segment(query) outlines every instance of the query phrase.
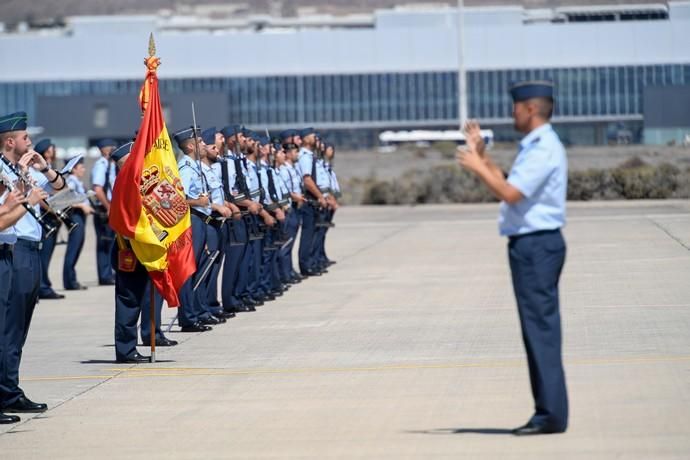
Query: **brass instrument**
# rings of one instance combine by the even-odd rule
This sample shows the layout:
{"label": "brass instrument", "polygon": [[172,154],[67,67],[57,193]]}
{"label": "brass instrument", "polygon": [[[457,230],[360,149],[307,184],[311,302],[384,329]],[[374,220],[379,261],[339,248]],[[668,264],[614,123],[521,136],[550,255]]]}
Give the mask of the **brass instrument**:
{"label": "brass instrument", "polygon": [[[0,159],[20,181],[24,184],[27,196],[31,189],[36,185],[34,180],[30,175],[28,171],[21,171],[13,164],[4,155],[0,154]],[[71,219],[68,214],[61,210],[57,210],[52,208],[49,202],[44,199],[39,203],[44,207],[59,220],[66,225],[68,232],[71,232],[78,224]],[[46,221],[45,213],[37,218],[39,224]],[[56,228],[58,227],[50,226],[52,228]]]}
{"label": "brass instrument", "polygon": [[[50,236],[57,231],[57,227],[52,225],[44,219],[44,216],[38,214],[33,206],[27,203],[22,203],[27,212],[34,217],[41,227],[46,237]],[[0,172],[0,181],[8,190],[10,193],[16,189],[16,181],[14,181],[2,172]]]}

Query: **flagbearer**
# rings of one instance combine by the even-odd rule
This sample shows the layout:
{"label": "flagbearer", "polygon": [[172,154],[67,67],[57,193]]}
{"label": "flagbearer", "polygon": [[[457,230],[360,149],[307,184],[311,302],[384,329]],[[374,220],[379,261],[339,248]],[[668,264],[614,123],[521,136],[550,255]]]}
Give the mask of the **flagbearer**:
{"label": "flagbearer", "polygon": [[[112,249],[111,261],[115,274],[115,351],[116,361],[120,363],[135,363],[150,362],[150,357],[139,354],[136,348],[137,342],[137,324],[142,308],[149,308],[147,287],[150,283],[149,275],[146,270],[138,261],[128,240],[120,235],[116,235],[116,243]],[[120,147],[112,152],[111,157],[120,167],[124,165],[132,149],[133,141]]]}

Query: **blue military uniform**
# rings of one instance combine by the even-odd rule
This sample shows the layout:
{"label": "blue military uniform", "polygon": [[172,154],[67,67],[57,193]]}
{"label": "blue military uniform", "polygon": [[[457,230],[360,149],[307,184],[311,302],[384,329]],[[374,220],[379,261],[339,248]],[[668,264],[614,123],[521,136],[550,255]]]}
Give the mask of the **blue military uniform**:
{"label": "blue military uniform", "polygon": [[[19,386],[19,371],[23,348],[26,341],[34,310],[37,302],[41,276],[41,263],[39,251],[42,237],[42,228],[35,218],[27,213],[15,223],[13,234],[7,233],[4,239],[6,243],[15,238],[12,262],[11,288],[9,292],[9,303],[5,313],[5,333],[3,351],[4,361],[0,385],[1,410],[17,404],[26,404],[28,400]],[[25,131],[27,126],[27,116],[23,111],[0,118],[0,133],[15,131]],[[49,189],[48,179],[42,174],[30,167],[29,172],[36,186]],[[0,167],[10,179],[17,181],[17,177],[3,161]],[[31,411],[44,411],[47,407],[43,404],[30,403],[41,407]],[[40,207],[35,204],[34,209],[36,215],[40,214]]]}
{"label": "blue military uniform", "polygon": [[[113,284],[113,274],[110,262],[110,256],[114,241],[114,233],[108,223],[107,212],[101,203],[101,206],[96,206],[95,212],[93,217],[94,227],[96,234],[96,249],[97,271],[99,284],[104,285]],[[115,163],[112,159],[101,156],[94,164],[91,174],[91,182],[92,186],[101,186],[109,202],[112,198],[112,190],[114,182],[116,178],[116,168]],[[108,147],[117,147],[117,143],[111,139],[103,139],[95,143],[99,149],[104,149]]]}
{"label": "blue military uniform", "polygon": [[[565,432],[568,420],[568,401],[561,353],[562,343],[558,283],[565,259],[566,247],[560,228],[565,224],[565,209],[567,182],[567,160],[564,147],[550,124],[544,124],[526,135],[520,143],[520,149],[507,180],[525,198],[514,204],[501,203],[499,223],[500,234],[509,237],[508,250],[514,290],[517,302],[523,339],[527,354],[532,391],[535,402],[535,412],[528,425],[540,427],[547,432]],[[516,103],[536,97],[552,97],[553,87],[551,82],[531,81],[512,85],[511,94]]]}
{"label": "blue military uniform", "polygon": [[[48,235],[44,235],[44,237],[40,251],[41,263],[41,279],[39,291],[39,299],[59,299],[64,298],[64,295],[56,293],[52,287],[52,283],[49,277],[49,267],[57,240],[58,230]],[[34,150],[43,156],[47,149],[54,145],[50,139],[42,139],[34,145]],[[56,218],[52,218],[50,223],[58,228],[62,223]]]}
{"label": "blue military uniform", "polygon": [[[86,286],[81,285],[77,280],[75,268],[84,244],[85,234],[85,227],[86,217],[84,211],[78,208],[73,208],[69,215],[72,221],[76,224],[68,236],[67,246],[63,266],[63,285],[66,290],[77,290],[86,289]],[[67,186],[72,190],[78,193],[86,195],[86,191],[82,182],[75,176],[71,174],[67,177]],[[84,204],[88,204],[88,200],[85,199]]]}

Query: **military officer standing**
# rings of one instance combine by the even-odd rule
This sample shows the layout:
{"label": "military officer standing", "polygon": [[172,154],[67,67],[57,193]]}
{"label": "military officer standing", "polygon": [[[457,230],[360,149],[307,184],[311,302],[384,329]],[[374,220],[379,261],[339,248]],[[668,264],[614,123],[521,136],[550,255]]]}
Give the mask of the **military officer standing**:
{"label": "military officer standing", "polygon": [[94,226],[96,234],[96,249],[97,269],[99,285],[114,285],[112,268],[110,264],[111,249],[114,242],[114,233],[108,224],[108,216],[112,194],[112,186],[116,177],[116,167],[110,156],[111,152],[117,147],[117,143],[112,139],[101,139],[96,144],[100,151],[101,156],[94,164],[91,174],[91,183],[98,202],[94,214]]}
{"label": "military officer standing", "polygon": [[[31,401],[19,386],[19,371],[22,354],[37,301],[41,275],[41,265],[39,251],[42,234],[42,226],[33,215],[24,214],[15,224],[16,240],[14,244],[12,284],[9,297],[9,306],[6,317],[4,344],[4,367],[0,389],[3,401],[1,409],[5,412],[44,412],[48,405]],[[27,115],[23,112],[17,112],[0,118],[0,147],[2,151],[2,161],[0,165],[4,174],[15,180],[20,180],[26,184],[26,180],[18,178],[16,172],[36,184],[31,187],[59,189],[65,188],[65,179],[48,165],[43,157],[31,149],[32,144],[27,131]],[[40,215],[40,207],[34,206],[35,215]]]}
{"label": "military officer standing", "polygon": [[[77,281],[76,272],[75,268],[84,244],[86,217],[94,212],[86,198],[84,202],[72,205],[69,213],[70,217],[76,224],[68,236],[67,246],[63,266],[63,285],[66,290],[84,290],[88,288]],[[64,171],[68,173],[66,181],[69,188],[77,193],[85,195],[86,191],[81,179],[85,173],[83,157],[77,163],[73,165],[71,171]]]}
{"label": "military officer standing", "polygon": [[567,181],[567,160],[564,147],[549,122],[553,109],[553,83],[549,81],[524,81],[512,85],[510,91],[513,101],[513,116],[515,129],[526,135],[520,143],[518,153],[507,180],[501,170],[487,154],[476,122],[466,123],[467,149],[458,153],[458,163],[478,176],[501,202],[499,223],[500,233],[508,237],[508,251],[514,291],[517,302],[523,340],[527,354],[530,378],[535,405],[535,413],[525,425],[513,430],[514,435],[528,435],[565,432],[568,420],[568,401],[561,353],[562,341],[558,284],[566,253],[566,246],[560,230],[565,224],[565,212]]}

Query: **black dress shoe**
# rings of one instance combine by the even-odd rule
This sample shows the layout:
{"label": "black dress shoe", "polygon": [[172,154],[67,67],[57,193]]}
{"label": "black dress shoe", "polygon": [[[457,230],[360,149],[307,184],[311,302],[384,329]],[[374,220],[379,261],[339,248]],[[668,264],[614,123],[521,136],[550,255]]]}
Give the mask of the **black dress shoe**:
{"label": "black dress shoe", "polygon": [[211,315],[210,317],[200,320],[201,324],[206,325],[217,325],[221,323],[221,321],[212,316]]}
{"label": "black dress shoe", "polygon": [[109,279],[107,280],[99,281],[99,285],[102,286],[106,286],[115,285],[115,280],[113,279]]}
{"label": "black dress shoe", "polygon": [[319,271],[313,270],[307,270],[299,272],[301,275],[307,277],[317,276],[321,276],[323,274]]}
{"label": "black dress shoe", "polygon": [[43,403],[36,403],[28,399],[26,396],[22,395],[12,404],[2,409],[6,412],[15,413],[39,413],[47,411],[47,404]]}
{"label": "black dress shoe", "polygon": [[213,315],[219,318],[230,319],[235,317],[236,316],[234,312],[223,310],[223,311]]}
{"label": "black dress shoe", "polygon": [[119,363],[150,363],[150,357],[142,355],[135,351],[133,354],[127,357],[117,357],[116,360]]}
{"label": "black dress shoe", "polygon": [[79,283],[69,287],[65,287],[65,290],[87,290],[88,288],[88,287]]}
{"label": "black dress shoe", "polygon": [[326,266],[331,266],[336,264],[337,262],[333,260],[329,260],[331,259],[327,260],[326,264],[328,265]]}
{"label": "black dress shoe", "polygon": [[181,327],[181,332],[190,333],[199,332],[203,332],[212,330],[211,326],[204,325],[199,322],[198,322],[189,326],[185,326]]}
{"label": "black dress shoe", "polygon": [[63,299],[66,297],[63,295],[57,293],[53,291],[47,294],[43,294],[39,295],[39,299],[49,299],[54,300],[59,299]]}
{"label": "black dress shoe", "polygon": [[546,434],[561,433],[565,430],[560,430],[554,429],[544,426],[528,423],[512,430],[512,434],[519,436],[533,435]]}
{"label": "black dress shoe", "polygon": [[21,420],[19,416],[5,414],[0,412],[0,424],[11,424],[19,422]]}
{"label": "black dress shoe", "polygon": [[252,312],[256,311],[256,308],[254,306],[250,305],[242,305],[236,308],[237,312]]}
{"label": "black dress shoe", "polygon": [[[174,340],[169,339],[166,337],[157,337],[155,341],[156,348],[157,347],[170,347],[178,345],[178,342]],[[148,347],[150,347],[150,339],[145,339],[147,340],[142,339],[142,345]]]}

